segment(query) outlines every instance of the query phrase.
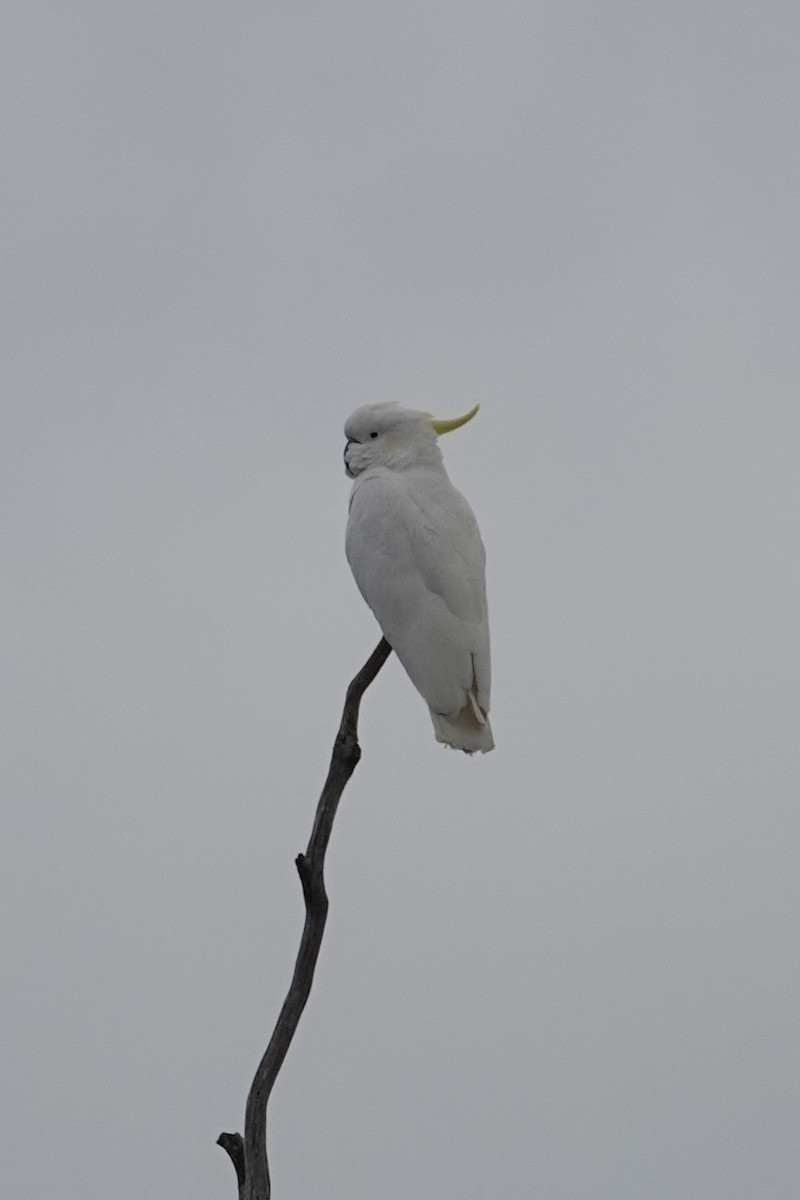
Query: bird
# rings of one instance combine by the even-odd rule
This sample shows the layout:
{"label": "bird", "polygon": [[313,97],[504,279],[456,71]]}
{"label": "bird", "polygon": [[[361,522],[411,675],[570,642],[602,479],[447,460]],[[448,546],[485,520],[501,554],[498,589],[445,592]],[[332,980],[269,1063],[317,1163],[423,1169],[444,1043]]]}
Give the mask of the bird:
{"label": "bird", "polygon": [[489,630],[485,576],[485,552],[477,521],[467,501],[448,479],[438,441],[439,436],[465,425],[479,411],[477,405],[462,417],[438,421],[429,413],[400,407],[392,402],[361,406],[345,421],[345,473],[353,479],[346,533],[346,556],[360,592],[417,690],[428,705],[437,741],[468,754],[493,750],[494,742],[489,716],[491,675]]}

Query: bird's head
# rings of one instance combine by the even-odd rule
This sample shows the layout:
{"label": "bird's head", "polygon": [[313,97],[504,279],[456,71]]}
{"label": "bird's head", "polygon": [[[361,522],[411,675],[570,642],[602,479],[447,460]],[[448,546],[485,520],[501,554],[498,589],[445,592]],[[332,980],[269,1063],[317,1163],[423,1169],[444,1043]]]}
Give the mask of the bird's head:
{"label": "bird's head", "polygon": [[441,453],[438,446],[438,436],[455,429],[469,421],[479,411],[477,405],[464,416],[448,420],[436,420],[428,413],[414,410],[404,409],[393,403],[366,405],[356,410],[345,423],[346,444],[344,458],[346,472],[352,479],[371,467],[383,467],[394,470],[423,465],[437,465],[441,463]]}

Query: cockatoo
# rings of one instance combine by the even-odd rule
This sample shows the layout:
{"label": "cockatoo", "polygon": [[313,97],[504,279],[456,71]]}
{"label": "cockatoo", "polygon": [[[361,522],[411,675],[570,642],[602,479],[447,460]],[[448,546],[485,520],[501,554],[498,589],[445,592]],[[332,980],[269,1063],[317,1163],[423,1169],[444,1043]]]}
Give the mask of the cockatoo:
{"label": "cockatoo", "polygon": [[346,422],[344,460],[347,475],[353,479],[346,538],[346,554],[357,585],[401,663],[429,707],[437,741],[470,754],[494,749],[490,718],[490,645],[485,580],[485,553],[477,522],[469,504],[447,477],[437,436],[462,426],[478,412],[477,406],[464,416],[451,420],[434,420],[429,413],[404,409],[395,404],[373,404],[357,409]]}

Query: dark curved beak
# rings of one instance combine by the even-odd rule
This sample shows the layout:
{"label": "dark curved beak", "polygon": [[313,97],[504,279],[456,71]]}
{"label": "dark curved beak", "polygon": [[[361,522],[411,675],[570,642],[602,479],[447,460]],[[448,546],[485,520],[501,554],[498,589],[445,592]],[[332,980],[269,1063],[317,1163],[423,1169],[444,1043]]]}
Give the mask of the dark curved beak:
{"label": "dark curved beak", "polygon": [[356,478],[350,468],[347,459],[347,453],[351,445],[354,444],[354,439],[347,439],[343,454],[346,474],[351,478]]}

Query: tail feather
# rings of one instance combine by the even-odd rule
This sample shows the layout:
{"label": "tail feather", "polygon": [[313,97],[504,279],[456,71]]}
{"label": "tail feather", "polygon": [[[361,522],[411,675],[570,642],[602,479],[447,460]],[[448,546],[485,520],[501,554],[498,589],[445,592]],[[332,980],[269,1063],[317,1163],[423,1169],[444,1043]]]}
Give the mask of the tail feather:
{"label": "tail feather", "polygon": [[494,743],[491,726],[487,712],[480,707],[472,691],[468,695],[468,702],[459,711],[443,714],[430,710],[435,732],[436,740],[455,749],[459,749],[469,754],[479,751],[484,754],[494,748]]}

